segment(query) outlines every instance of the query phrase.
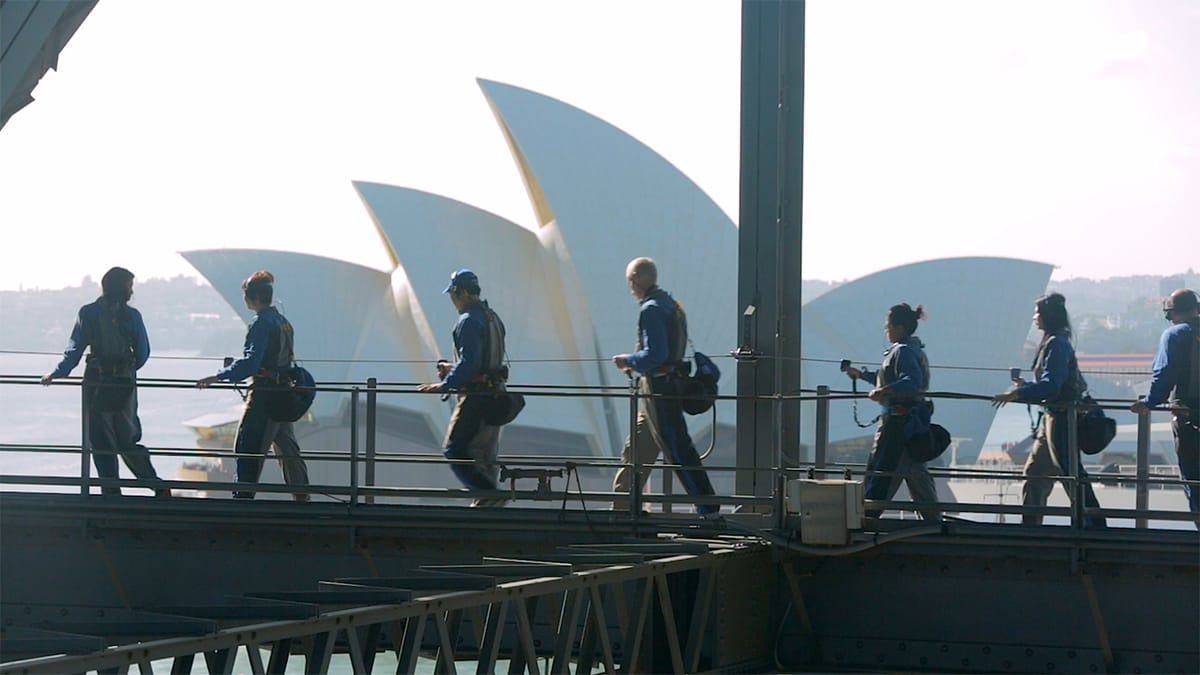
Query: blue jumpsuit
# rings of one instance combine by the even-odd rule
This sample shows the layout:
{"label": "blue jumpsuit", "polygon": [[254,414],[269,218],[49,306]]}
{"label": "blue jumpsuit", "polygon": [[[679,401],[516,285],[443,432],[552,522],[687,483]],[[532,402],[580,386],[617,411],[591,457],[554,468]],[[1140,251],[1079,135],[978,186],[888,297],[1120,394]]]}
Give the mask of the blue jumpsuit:
{"label": "blue jumpsuit", "polygon": [[[1196,357],[1200,350],[1200,320],[1194,319],[1174,325],[1163,332],[1153,365],[1150,391],[1143,399],[1144,405],[1152,407],[1165,403],[1173,390],[1172,401],[1174,405],[1172,425],[1181,476],[1188,481],[1200,481],[1200,393],[1197,381],[1197,371],[1200,367]],[[1190,509],[1193,513],[1200,513],[1200,488],[1187,484],[1184,489],[1187,495]]]}
{"label": "blue jumpsuit", "polygon": [[[681,401],[677,398],[665,398],[652,395],[678,395],[683,376],[674,367],[682,358],[682,345],[686,344],[686,322],[675,323],[674,313],[679,307],[671,296],[659,288],[649,290],[639,312],[639,349],[628,357],[629,366],[640,375],[639,387],[641,392],[635,438],[627,439],[621,460],[628,465],[633,463],[634,451],[642,465],[653,463],[661,451],[668,462],[682,466],[675,472],[690,496],[713,496],[714,491],[707,473],[701,469],[701,460],[688,431]],[[619,470],[614,480],[613,492],[629,494],[633,467],[627,465]],[[720,510],[717,504],[697,504],[696,509],[699,514],[711,514]],[[638,490],[644,485],[647,475],[643,471],[638,477]],[[614,501],[614,508],[628,508],[626,500]],[[671,361],[673,344],[678,353],[676,362]],[[672,323],[682,335],[672,334]]]}
{"label": "blue jumpsuit", "polygon": [[[274,420],[268,415],[266,392],[256,390],[257,385],[277,383],[266,373],[281,367],[290,367],[293,347],[292,326],[273,306],[260,310],[249,325],[242,357],[216,373],[219,380],[237,382],[254,377],[235,439],[235,452],[238,456],[236,470],[236,483],[258,483],[263,463],[262,458],[273,444],[286,484],[306,486],[309,482],[306,465],[300,454],[300,449],[291,423]],[[255,493],[249,490],[234,492],[234,498],[253,498]],[[307,493],[295,493],[296,501],[308,501]]]}
{"label": "blue jumpsuit", "polygon": [[483,301],[464,308],[455,326],[452,337],[457,360],[441,384],[441,392],[459,392],[444,443],[446,458],[458,460],[475,460],[472,464],[451,464],[451,470],[465,487],[476,490],[494,490],[498,488],[496,462],[498,454],[499,427],[485,424],[484,415],[491,396],[479,393],[504,384],[484,382],[488,370],[499,367],[501,363],[487,363],[489,353],[504,354],[504,345],[488,345],[489,327],[488,308]]}
{"label": "blue jumpsuit", "polygon": [[[132,396],[122,409],[111,412],[101,412],[90,406],[88,420],[89,438],[93,452],[93,459],[99,478],[114,479],[119,477],[117,458],[118,453],[136,478],[147,481],[157,481],[158,477],[149,457],[147,449],[139,443],[142,435],[140,420],[137,413],[137,394],[135,386]],[[51,375],[56,378],[67,376],[80,362],[85,348],[90,348],[84,375],[85,384],[97,380],[99,373],[93,357],[97,355],[100,341],[100,325],[106,300],[102,298],[81,307],[62,359]],[[121,328],[123,334],[131,337],[134,357],[133,370],[139,370],[147,361],[151,352],[146,330],[141,314],[137,309],[125,306],[118,311],[123,318]],[[102,487],[102,494],[120,494],[119,487]]]}
{"label": "blue jumpsuit", "polygon": [[[1059,405],[1079,400],[1085,390],[1075,360],[1075,352],[1067,334],[1051,334],[1043,337],[1033,368],[1035,379],[1016,388],[1016,402],[1043,403],[1043,414],[1033,447],[1024,468],[1023,505],[1028,506],[1045,506],[1054,485],[1049,476],[1068,476],[1070,463],[1067,433],[1067,410]],[[1081,487],[1085,506],[1099,508],[1098,501],[1090,482]],[[1105,527],[1104,518],[1088,516],[1083,523],[1088,527]],[[1022,514],[1023,524],[1041,524],[1042,514]],[[1064,482],[1064,488],[1072,502],[1076,499],[1069,482]],[[1086,479],[1087,473],[1080,467],[1079,478]]]}
{"label": "blue jumpsuit", "polygon": [[[932,410],[931,406],[921,394],[928,388],[928,367],[921,340],[911,335],[906,341],[893,343],[886,352],[879,371],[861,370],[861,378],[880,387],[888,387],[886,396],[881,402],[883,408],[867,467],[868,475],[864,489],[864,497],[873,500],[891,500],[904,481],[924,520],[940,523],[943,514],[933,503],[938,501],[935,483],[924,462],[913,461],[907,451],[907,444],[915,435],[928,433]],[[867,511],[867,516],[878,517],[880,510]]]}

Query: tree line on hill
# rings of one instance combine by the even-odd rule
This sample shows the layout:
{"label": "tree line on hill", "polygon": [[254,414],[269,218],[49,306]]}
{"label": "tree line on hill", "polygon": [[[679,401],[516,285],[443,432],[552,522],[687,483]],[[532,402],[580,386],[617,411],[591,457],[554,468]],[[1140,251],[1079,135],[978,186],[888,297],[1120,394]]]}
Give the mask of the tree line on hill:
{"label": "tree line on hill", "polygon": [[[240,346],[245,336],[245,323],[211,286],[193,277],[182,275],[166,279],[154,278],[136,281],[132,303],[143,314],[152,348],[155,352],[172,351],[194,352],[209,356],[225,355]],[[12,351],[60,351],[64,349],[74,324],[79,307],[95,300],[101,292],[98,280],[86,276],[80,285],[53,290],[0,291],[0,349]]]}
{"label": "tree line on hill", "polygon": [[[1200,276],[1190,269],[1183,274],[1116,277],[1102,280],[1078,279],[1051,282],[1048,288],[1065,294],[1075,333],[1075,343],[1080,352],[1095,354],[1153,353],[1162,330],[1166,327],[1161,308],[1161,297],[1175,287],[1200,288]],[[241,345],[246,331],[244,322],[210,285],[195,277],[181,275],[170,278],[152,278],[138,281],[132,303],[144,314],[153,350],[192,352],[207,356],[222,356]],[[12,351],[60,351],[65,347],[79,307],[100,296],[99,282],[87,276],[80,285],[53,290],[0,291],[0,349]],[[840,284],[835,281],[805,280],[800,291],[805,303]],[[1040,337],[1031,326],[1030,340]],[[1030,299],[1031,314],[1034,299]]]}

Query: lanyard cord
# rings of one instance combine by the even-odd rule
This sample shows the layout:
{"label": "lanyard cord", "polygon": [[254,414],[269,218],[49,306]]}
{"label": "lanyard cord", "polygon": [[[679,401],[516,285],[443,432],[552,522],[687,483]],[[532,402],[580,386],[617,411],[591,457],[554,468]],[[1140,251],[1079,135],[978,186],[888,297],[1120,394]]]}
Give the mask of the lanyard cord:
{"label": "lanyard cord", "polygon": [[1032,404],[1026,404],[1027,412],[1030,422],[1031,437],[1036,437],[1038,428],[1042,420],[1043,413],[1040,409],[1036,420],[1034,418],[1032,412]]}
{"label": "lanyard cord", "polygon": [[[856,397],[852,400],[853,408],[853,417],[856,424],[861,428],[867,428],[873,425],[882,417],[882,413],[879,414],[868,423],[862,423],[859,418],[858,409],[858,398]],[[858,378],[852,378],[852,392],[856,394],[858,393],[857,386]]]}

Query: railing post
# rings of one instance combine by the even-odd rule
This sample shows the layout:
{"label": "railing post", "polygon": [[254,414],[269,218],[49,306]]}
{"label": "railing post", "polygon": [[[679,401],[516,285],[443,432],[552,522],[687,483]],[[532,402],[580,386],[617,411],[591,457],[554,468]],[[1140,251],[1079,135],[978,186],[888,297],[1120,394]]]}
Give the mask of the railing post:
{"label": "railing post", "polygon": [[[377,380],[374,376],[367,380],[366,411],[366,428],[365,451],[366,459],[364,484],[369,487],[375,487],[376,468],[375,464],[376,454],[376,416],[377,394]],[[365,503],[374,503],[374,494],[365,495]]]}
{"label": "railing post", "polygon": [[1149,507],[1148,501],[1149,488],[1148,484],[1149,470],[1150,413],[1138,416],[1136,450],[1136,498],[1135,507],[1139,514],[1136,520],[1136,528],[1143,529],[1148,528],[1148,519],[1142,515]]}
{"label": "railing post", "polygon": [[350,504],[355,504],[357,499],[358,485],[358,460],[357,456],[358,440],[358,429],[357,425],[360,387],[356,386],[352,388],[350,412],[350,470],[349,475],[350,489]]}
{"label": "railing post", "polygon": [[829,400],[830,388],[826,385],[818,385],[817,392],[815,423],[814,456],[814,467],[820,469],[826,467],[829,431]]}
{"label": "railing post", "polygon": [[632,462],[632,479],[630,483],[630,493],[631,516],[635,523],[641,514],[642,502],[642,487],[640,453],[638,446],[637,423],[640,388],[640,379],[636,377],[630,379],[630,412],[629,435],[630,453]]}
{"label": "railing post", "polygon": [[787,482],[786,470],[781,467],[776,476],[775,484],[773,494],[773,519],[775,528],[781,530],[785,528],[786,522],[786,507],[785,494]]}
{"label": "railing post", "polygon": [[88,399],[88,388],[86,384],[81,384],[80,388],[81,394],[81,494],[86,495],[90,493],[91,475],[90,477],[92,445],[90,438],[90,407]]}
{"label": "railing post", "polygon": [[1083,484],[1080,477],[1081,461],[1078,444],[1078,429],[1077,420],[1078,410],[1076,402],[1070,402],[1066,410],[1068,460],[1069,466],[1065,467],[1071,479],[1071,528],[1080,529],[1083,525],[1084,496],[1085,492]]}
{"label": "railing post", "polygon": [[[673,471],[668,471],[664,470],[661,474],[662,492],[663,496],[673,496]],[[662,508],[664,513],[673,513],[673,504],[669,501],[663,501]]]}

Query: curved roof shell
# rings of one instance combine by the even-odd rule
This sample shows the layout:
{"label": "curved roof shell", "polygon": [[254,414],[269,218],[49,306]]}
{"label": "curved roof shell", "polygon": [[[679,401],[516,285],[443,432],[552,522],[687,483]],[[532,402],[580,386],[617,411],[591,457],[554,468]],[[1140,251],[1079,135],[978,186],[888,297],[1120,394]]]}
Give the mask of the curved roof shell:
{"label": "curved roof shell", "polygon": [[[480,81],[524,180],[538,220],[533,230],[454,199],[412,189],[366,182],[354,184],[395,266],[389,273],[316,256],[264,251],[197,251],[184,254],[235,308],[242,308],[240,282],[253,270],[267,268],[277,273],[277,297],[297,330],[298,357],[323,360],[314,371],[322,381],[379,379],[413,384],[430,379],[435,358],[449,358],[456,313],[443,291],[451,272],[464,266],[479,273],[485,296],[506,322],[514,385],[625,385],[626,377],[610,365],[609,356],[632,349],[638,309],[624,282],[624,268],[631,258],[647,254],[659,262],[661,283],[684,303],[695,348],[718,357],[735,347],[737,228],[705,193],[666,159],[619,129],[567,103],[511,85]],[[835,288],[802,307],[802,347],[806,360],[798,387],[848,387],[836,364],[843,357],[874,366],[887,345],[881,329],[886,308],[896,303],[924,304],[932,316],[919,328],[933,366],[933,388],[984,394],[1005,389],[1008,374],[977,369],[982,365],[1004,371],[1020,359],[1031,303],[1047,286],[1051,265],[1007,258],[969,257],[921,262],[885,270]],[[506,429],[503,446],[564,454],[609,456],[618,454],[629,425],[628,403],[619,398],[533,398],[517,422]],[[982,401],[939,402],[937,418],[961,439],[972,456],[986,436],[994,411]],[[383,402],[418,416],[439,440],[450,409],[436,397],[396,394]],[[833,404],[831,438],[848,438],[871,433],[854,427],[846,402]],[[735,417],[735,405],[718,405],[718,422],[727,432]],[[689,419],[695,437],[709,436],[709,416]],[[736,368],[725,360],[723,392],[735,392]],[[733,447],[724,441],[713,461],[732,464]],[[875,405],[864,401],[864,418]]]}
{"label": "curved roof shell", "polygon": [[[542,246],[535,234],[499,216],[452,199],[412,189],[371,183],[354,183],[398,267],[394,274],[405,278],[420,310],[413,317],[425,339],[422,355],[429,364],[439,358],[453,359],[452,330],[459,316],[444,290],[453,271],[468,267],[479,275],[484,297],[505,323],[507,353],[511,362],[511,381],[515,384],[595,384],[594,349],[582,354],[576,350],[564,309],[573,301],[557,282],[551,252]],[[520,424],[581,434],[589,448],[577,454],[607,455],[612,441],[603,423],[602,408],[594,398],[545,397],[522,413]]]}
{"label": "curved roof shell", "polygon": [[[428,362],[419,358],[422,346],[403,293],[394,293],[390,274],[378,270],[325,257],[281,251],[242,249],[192,250],[181,254],[212,284],[225,301],[248,322],[252,317],[243,300],[241,282],[255,271],[266,269],[275,275],[274,304],[295,328],[295,357],[313,372],[319,383],[364,382],[372,376],[382,382],[415,383],[428,377]],[[447,413],[434,396],[405,396],[404,406],[420,412],[439,439]],[[322,393],[314,401],[313,413],[323,416],[340,415],[348,404],[348,394]],[[229,345],[228,356],[240,356],[240,345]]]}
{"label": "curved roof shell", "polygon": [[[851,388],[846,376],[839,371],[839,360],[849,358],[857,365],[877,369],[889,344],[883,331],[888,307],[904,302],[925,307],[929,319],[919,322],[916,335],[924,342],[931,367],[930,390],[990,395],[1009,388],[1008,367],[1021,365],[1024,342],[1029,330],[1034,301],[1045,290],[1053,268],[1048,264],[1018,259],[994,257],[963,257],[924,261],[883,270],[832,289],[802,307],[802,349],[806,360],[802,366],[802,386],[811,389],[823,383],[839,390]],[[972,459],[985,439],[995,413],[987,400],[936,400],[935,419],[961,441],[962,459]],[[831,404],[830,438],[847,438],[872,432],[857,430],[848,401]],[[873,418],[879,407],[869,401],[859,402],[861,421]]]}
{"label": "curved roof shell", "polygon": [[[638,308],[626,289],[624,273],[629,260],[646,255],[658,262],[660,282],[688,311],[689,335],[698,350],[719,356],[735,348],[737,229],[733,222],[698,185],[663,156],[622,130],[589,113],[557,99],[515,86],[487,80],[478,80],[513,154],[548,245],[557,249],[564,288],[578,287],[578,311],[572,318],[580,353],[594,341],[601,358],[632,350]],[[613,367],[600,370],[605,385],[624,384],[625,376]],[[628,426],[628,411],[617,405],[612,413],[623,431]],[[731,424],[735,418],[732,406],[721,406],[719,420]]]}

